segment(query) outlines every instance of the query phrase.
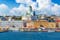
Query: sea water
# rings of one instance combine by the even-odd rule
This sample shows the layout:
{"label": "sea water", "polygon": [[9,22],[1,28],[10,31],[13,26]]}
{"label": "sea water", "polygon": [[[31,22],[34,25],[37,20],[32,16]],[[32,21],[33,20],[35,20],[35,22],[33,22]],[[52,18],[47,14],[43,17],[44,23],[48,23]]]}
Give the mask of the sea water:
{"label": "sea water", "polygon": [[50,33],[46,32],[1,32],[0,35],[0,40],[60,40],[60,32],[48,32]]}

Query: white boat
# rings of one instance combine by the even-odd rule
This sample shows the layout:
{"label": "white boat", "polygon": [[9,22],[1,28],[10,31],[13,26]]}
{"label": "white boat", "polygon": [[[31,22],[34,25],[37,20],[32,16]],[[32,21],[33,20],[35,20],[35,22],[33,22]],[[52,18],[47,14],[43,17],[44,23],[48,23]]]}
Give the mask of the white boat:
{"label": "white boat", "polygon": [[55,32],[55,30],[48,29],[48,32]]}
{"label": "white boat", "polygon": [[19,30],[19,28],[11,28],[10,26],[9,30],[14,32],[18,32]]}

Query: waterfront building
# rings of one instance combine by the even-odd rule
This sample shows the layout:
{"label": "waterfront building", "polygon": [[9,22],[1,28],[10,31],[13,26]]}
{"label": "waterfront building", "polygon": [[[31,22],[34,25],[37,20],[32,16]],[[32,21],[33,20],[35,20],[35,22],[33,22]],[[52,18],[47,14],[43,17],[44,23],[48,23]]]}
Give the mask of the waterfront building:
{"label": "waterfront building", "polygon": [[60,16],[56,17],[56,22],[57,28],[60,28],[60,17],[58,17]]}

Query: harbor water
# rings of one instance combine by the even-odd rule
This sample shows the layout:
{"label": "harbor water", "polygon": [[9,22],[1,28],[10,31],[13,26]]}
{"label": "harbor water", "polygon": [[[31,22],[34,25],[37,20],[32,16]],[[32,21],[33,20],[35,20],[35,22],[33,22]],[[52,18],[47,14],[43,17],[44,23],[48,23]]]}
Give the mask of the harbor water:
{"label": "harbor water", "polygon": [[60,40],[60,32],[1,32],[0,35],[0,40]]}

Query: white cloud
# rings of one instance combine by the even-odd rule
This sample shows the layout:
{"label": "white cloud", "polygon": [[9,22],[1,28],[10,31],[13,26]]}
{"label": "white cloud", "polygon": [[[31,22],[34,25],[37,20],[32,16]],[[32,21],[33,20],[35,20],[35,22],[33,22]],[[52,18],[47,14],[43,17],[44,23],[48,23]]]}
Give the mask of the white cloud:
{"label": "white cloud", "polygon": [[[16,0],[17,3],[21,3],[19,7],[17,8],[15,7],[10,10],[8,6],[4,4],[0,4],[0,15],[6,15],[4,14],[9,15],[16,15],[17,16],[26,15],[26,12],[29,12],[29,6],[32,6],[32,10],[34,10],[36,11],[36,13],[39,11],[39,12],[38,15],[39,13],[42,14],[51,14],[60,15],[60,5],[56,4],[52,4],[51,0],[38,0],[35,2],[34,2],[31,0],[26,1],[28,0]],[[27,6],[24,6],[25,3]],[[37,8],[37,4],[38,2],[38,6]],[[38,10],[38,11],[37,11],[35,10]]]}
{"label": "white cloud", "polygon": [[60,14],[60,5],[56,4],[53,4],[55,5],[51,7],[52,13],[59,16]]}
{"label": "white cloud", "polygon": [[25,3],[25,0],[16,0],[17,3]]}
{"label": "white cloud", "polygon": [[16,0],[17,3],[23,3],[26,4],[24,3],[29,3],[33,0]]}
{"label": "white cloud", "polygon": [[8,9],[8,6],[4,4],[0,4],[0,9],[5,9],[3,10]]}
{"label": "white cloud", "polygon": [[[60,5],[55,4],[54,3],[52,7],[52,3],[51,0],[38,0],[35,2],[34,2],[31,0],[16,0],[17,3],[21,3],[21,4],[18,8],[14,8],[9,12],[15,15],[17,14],[18,15],[19,13],[19,15],[26,14],[26,12],[30,11],[29,10],[29,6],[33,6],[32,7],[33,10],[38,10],[39,11],[38,15],[39,13],[42,14],[50,14],[48,15],[53,14],[57,15],[55,14],[59,15],[60,11]],[[26,4],[27,6],[26,7],[22,4]],[[37,4],[38,2],[38,6],[37,8]],[[36,12],[37,12],[38,11],[36,11]],[[16,14],[15,14],[15,13],[16,13]]]}
{"label": "white cloud", "polygon": [[[41,11],[40,14],[45,14],[45,13],[49,15],[53,15],[52,14],[56,15],[60,15],[60,5],[52,3],[51,0],[37,0],[38,4],[39,7],[37,9]],[[43,11],[42,12],[42,10],[43,10]]]}
{"label": "white cloud", "polygon": [[38,8],[38,9],[42,9],[48,6],[49,4],[50,6],[51,0],[38,0],[35,2],[37,2],[39,7]]}
{"label": "white cloud", "polygon": [[11,9],[10,13],[13,15],[17,16],[26,15],[26,14],[29,10],[29,8],[28,7],[24,7],[24,5],[20,5],[18,8],[14,7],[15,8]]}
{"label": "white cloud", "polygon": [[[32,1],[32,0],[16,0],[17,3],[21,3],[21,4],[18,9],[20,10],[20,13],[22,13],[22,14],[26,14],[26,12],[29,12],[29,6],[32,6],[32,10],[35,10],[37,7],[36,7],[37,3]],[[24,4],[26,4],[26,7],[24,6]],[[23,6],[22,6],[23,5]]]}
{"label": "white cloud", "polygon": [[0,14],[1,16],[6,15],[7,15],[9,10],[8,6],[4,4],[0,4]]}
{"label": "white cloud", "polygon": [[31,0],[16,0],[17,3],[26,4],[28,6],[32,6],[34,9],[36,6],[36,2],[34,2]]}
{"label": "white cloud", "polygon": [[50,5],[51,1],[52,0],[38,0],[35,2],[34,2],[31,0],[16,0],[17,3],[25,4],[30,5],[34,8],[35,8],[38,2],[38,9],[40,9],[44,8],[49,5]]}

